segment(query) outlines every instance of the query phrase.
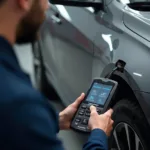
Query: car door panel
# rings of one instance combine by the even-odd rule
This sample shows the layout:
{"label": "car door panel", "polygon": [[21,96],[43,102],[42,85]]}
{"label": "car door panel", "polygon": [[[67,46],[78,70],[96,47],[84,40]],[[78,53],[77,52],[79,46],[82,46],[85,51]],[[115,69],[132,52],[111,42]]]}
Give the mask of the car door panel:
{"label": "car door panel", "polygon": [[[59,15],[62,16],[62,24],[60,25],[57,24],[55,27],[55,32],[56,30],[57,34],[56,42],[59,59],[59,68],[60,72],[58,77],[60,84],[62,91],[61,89],[62,94],[66,93],[65,94],[62,99],[66,99],[73,100],[79,95],[81,91],[86,91],[91,81],[94,77],[99,77],[103,67],[105,66],[105,63],[100,58],[100,63],[101,67],[100,68],[98,64],[97,66],[98,59],[94,56],[93,49],[95,42],[94,40],[96,39],[97,35],[100,31],[104,31],[102,30],[104,29],[99,27],[99,23],[95,18],[95,14],[90,11],[87,9],[80,8],[76,7],[65,7],[70,19],[68,20],[63,17],[65,15]],[[64,86],[68,88],[63,89]],[[64,73],[64,69],[65,67],[65,71]],[[73,66],[73,71],[72,69]],[[74,81],[76,82],[71,82]]]}
{"label": "car door panel", "polygon": [[[70,7],[64,6],[63,7],[68,14],[69,15],[64,15],[64,11],[62,11],[62,7],[58,6],[55,7],[59,8],[59,10],[60,16],[62,20],[62,24],[60,26],[56,25],[55,27],[57,34],[57,36],[63,38],[61,39],[70,40],[68,41],[76,44],[82,47],[87,51],[92,54],[93,54],[93,38],[95,35],[92,28],[91,29],[92,23],[89,23],[93,21],[92,19],[94,17],[88,12],[83,10],[83,8],[74,7]],[[81,21],[85,20],[84,21],[84,22]],[[70,17],[65,17],[68,16]],[[79,16],[80,14],[80,18]]]}
{"label": "car door panel", "polygon": [[[58,91],[61,98],[66,105],[67,105],[74,101],[78,95],[80,95],[82,91],[86,91],[89,84],[91,80],[93,56],[93,45],[92,40],[89,40],[85,35],[81,33],[79,29],[74,26],[68,16],[70,15],[68,11],[68,15],[62,15],[62,8],[60,12],[59,9],[63,7],[58,6],[60,15],[59,17],[61,20],[61,24],[57,24],[57,23],[54,24],[56,33],[55,44],[57,48],[56,49],[55,62],[58,73],[56,74],[55,75],[58,81],[57,91]],[[71,16],[70,17],[72,20]]]}

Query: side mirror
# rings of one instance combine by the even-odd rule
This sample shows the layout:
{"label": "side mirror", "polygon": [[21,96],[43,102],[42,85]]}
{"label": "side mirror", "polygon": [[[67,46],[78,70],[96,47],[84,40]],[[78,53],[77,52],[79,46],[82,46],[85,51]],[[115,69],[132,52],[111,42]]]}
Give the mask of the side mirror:
{"label": "side mirror", "polygon": [[69,6],[84,7],[93,7],[100,10],[103,9],[104,3],[103,1],[105,0],[50,0],[50,3],[56,5],[54,4],[61,5]]}

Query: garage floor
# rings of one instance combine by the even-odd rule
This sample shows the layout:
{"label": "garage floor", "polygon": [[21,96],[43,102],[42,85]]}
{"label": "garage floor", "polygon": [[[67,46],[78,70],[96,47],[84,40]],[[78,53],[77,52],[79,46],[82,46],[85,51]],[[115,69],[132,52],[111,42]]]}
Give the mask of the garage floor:
{"label": "garage floor", "polygon": [[[82,148],[83,143],[87,140],[87,135],[75,132],[75,131],[70,130],[68,131],[60,131],[59,135],[58,135],[59,137],[63,142],[65,149],[66,150],[81,150]],[[35,82],[34,78],[33,63],[33,59],[32,55],[31,46],[29,45],[25,45],[23,46],[15,46],[16,54],[19,60],[21,66],[24,71],[30,74],[33,85]],[[62,102],[54,101],[50,103],[55,107],[57,111],[60,111],[64,109],[63,105],[60,103]]]}

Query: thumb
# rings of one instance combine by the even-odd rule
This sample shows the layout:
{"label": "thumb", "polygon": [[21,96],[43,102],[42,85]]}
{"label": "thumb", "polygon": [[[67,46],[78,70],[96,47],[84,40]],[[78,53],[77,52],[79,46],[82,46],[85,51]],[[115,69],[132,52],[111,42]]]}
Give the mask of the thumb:
{"label": "thumb", "polygon": [[83,92],[76,100],[74,103],[74,104],[77,108],[79,104],[80,106],[80,104],[84,98],[85,96],[85,94]]}
{"label": "thumb", "polygon": [[92,106],[90,106],[90,110],[92,114],[93,113],[97,112],[96,109],[96,107]]}

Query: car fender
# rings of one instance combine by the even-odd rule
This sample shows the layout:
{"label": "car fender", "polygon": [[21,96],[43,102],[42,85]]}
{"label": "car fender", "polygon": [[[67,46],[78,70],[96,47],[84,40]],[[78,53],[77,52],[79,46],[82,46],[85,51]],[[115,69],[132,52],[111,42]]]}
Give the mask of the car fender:
{"label": "car fender", "polygon": [[[123,73],[119,71],[114,71],[113,74],[114,75],[119,77],[126,82],[126,83],[131,89],[134,94],[134,95],[144,114],[146,118],[150,125],[150,110],[149,112],[150,104],[150,94],[145,92],[142,92],[139,85],[138,84],[132,77],[132,75],[128,72],[126,68],[125,68]],[[107,75],[109,75],[115,67],[115,64],[113,63],[111,63],[107,65],[103,70],[101,74],[101,77],[107,77]]]}

